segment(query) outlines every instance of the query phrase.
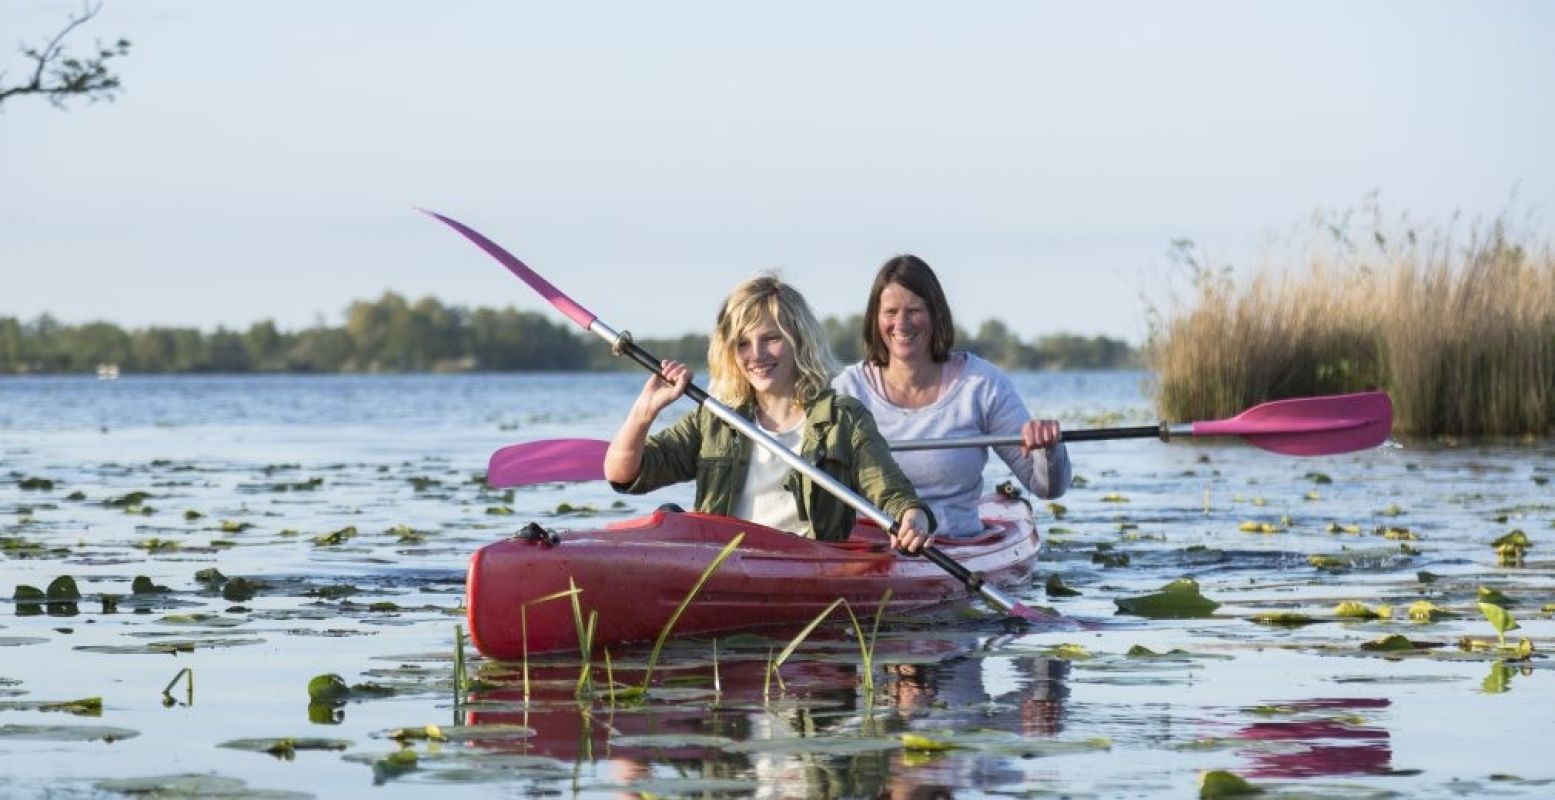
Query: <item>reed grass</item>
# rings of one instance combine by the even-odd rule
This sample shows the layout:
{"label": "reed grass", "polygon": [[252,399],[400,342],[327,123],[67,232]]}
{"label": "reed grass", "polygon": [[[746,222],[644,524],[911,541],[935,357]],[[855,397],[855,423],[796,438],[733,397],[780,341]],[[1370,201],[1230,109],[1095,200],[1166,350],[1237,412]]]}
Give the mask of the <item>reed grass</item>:
{"label": "reed grass", "polygon": [[1450,223],[1421,230],[1405,223],[1384,224],[1374,206],[1360,214],[1320,215],[1296,246],[1278,247],[1239,282],[1228,267],[1214,267],[1182,242],[1178,254],[1192,281],[1187,300],[1154,311],[1147,357],[1156,379],[1156,406],[1164,419],[1187,421],[1228,417],[1268,399],[1384,389],[1393,397],[1396,433],[1420,436],[1547,435],[1555,431],[1555,257],[1547,240],[1516,232],[1505,214],[1459,238]]}
{"label": "reed grass", "polygon": [[642,688],[644,693],[649,689],[653,672],[657,664],[664,644],[685,611],[715,571],[738,547],[743,540],[744,532],[735,535],[705,568],[697,580],[684,597],[662,629],[651,650],[647,666],[644,673]]}
{"label": "reed grass", "polygon": [[843,606],[846,602],[844,598],[839,597],[824,609],[790,640],[786,646],[773,658],[768,661],[768,679],[775,678],[778,683],[780,691],[786,691],[780,672],[781,666],[821,623],[839,606]]}
{"label": "reed grass", "polygon": [[867,705],[872,707],[874,699],[874,676],[875,670],[873,658],[880,625],[884,612],[888,605],[892,593],[889,587],[882,596],[877,606],[871,631],[866,638],[857,616],[849,605],[844,602],[844,607],[847,612],[860,648],[861,662],[861,686]]}

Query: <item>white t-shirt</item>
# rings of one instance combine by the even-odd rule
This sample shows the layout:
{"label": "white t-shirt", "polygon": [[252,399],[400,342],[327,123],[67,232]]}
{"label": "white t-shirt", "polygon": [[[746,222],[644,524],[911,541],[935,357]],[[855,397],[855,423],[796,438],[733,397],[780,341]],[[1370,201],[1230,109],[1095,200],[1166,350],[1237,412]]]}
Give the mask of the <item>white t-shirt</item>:
{"label": "white t-shirt", "polygon": [[[808,538],[815,538],[811,522],[801,520],[796,500],[792,492],[783,485],[793,469],[764,447],[753,445],[748,472],[744,483],[731,508],[731,516],[751,521],[764,526],[793,533]],[[806,420],[802,419],[787,431],[778,432],[770,431],[757,424],[761,430],[775,438],[791,451],[799,451]]]}
{"label": "white t-shirt", "polygon": [[[873,416],[882,435],[889,440],[921,440],[984,435],[1019,434],[1022,425],[1032,417],[1007,375],[985,360],[969,353],[955,352],[947,364],[938,400],[924,407],[909,409],[893,405],[885,396],[876,367],[862,363],[851,365],[832,381],[835,390],[859,399]],[[976,535],[984,528],[977,514],[988,448],[949,448],[892,453],[895,460],[935,515],[939,533],[950,537]],[[1023,457],[1017,444],[993,449],[1028,490],[1043,499],[1061,496],[1072,480],[1066,446],[1062,445]]]}

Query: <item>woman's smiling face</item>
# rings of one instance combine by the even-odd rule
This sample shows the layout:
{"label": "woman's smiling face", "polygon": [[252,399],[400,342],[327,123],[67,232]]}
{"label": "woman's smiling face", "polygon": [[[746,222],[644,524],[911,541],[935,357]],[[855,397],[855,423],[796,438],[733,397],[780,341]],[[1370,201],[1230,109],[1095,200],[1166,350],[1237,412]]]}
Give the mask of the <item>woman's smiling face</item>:
{"label": "woman's smiling face", "polygon": [[736,343],[736,358],[742,372],[757,394],[789,394],[797,382],[797,368],[794,350],[775,323],[768,319],[764,319],[741,334]]}
{"label": "woman's smiling face", "polygon": [[877,324],[880,337],[893,361],[914,362],[931,359],[932,322],[927,304],[921,297],[899,284],[893,282],[886,285],[880,294]]}

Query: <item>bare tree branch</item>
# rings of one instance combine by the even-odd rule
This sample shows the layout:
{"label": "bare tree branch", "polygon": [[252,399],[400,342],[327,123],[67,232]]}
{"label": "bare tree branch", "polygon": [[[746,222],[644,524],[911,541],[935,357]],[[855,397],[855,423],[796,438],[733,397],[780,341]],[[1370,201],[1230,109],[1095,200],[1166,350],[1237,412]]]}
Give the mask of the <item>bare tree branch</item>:
{"label": "bare tree branch", "polygon": [[101,11],[102,1],[86,0],[79,15],[71,16],[67,24],[41,48],[21,47],[20,52],[33,63],[29,82],[12,86],[3,85],[4,73],[0,73],[0,104],[12,96],[34,94],[44,96],[55,107],[63,109],[66,100],[72,97],[85,97],[92,103],[100,99],[113,100],[121,90],[120,78],[109,70],[107,63],[110,59],[127,55],[131,42],[122,38],[108,47],[97,41],[94,55],[83,58],[67,54],[64,41],[73,31],[93,18]]}

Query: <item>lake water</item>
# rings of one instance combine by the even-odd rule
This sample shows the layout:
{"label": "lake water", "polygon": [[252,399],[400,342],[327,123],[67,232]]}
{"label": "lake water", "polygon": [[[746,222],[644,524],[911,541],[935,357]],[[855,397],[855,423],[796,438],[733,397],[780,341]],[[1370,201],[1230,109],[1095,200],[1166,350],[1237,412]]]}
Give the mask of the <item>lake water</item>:
{"label": "lake water", "polygon": [[[781,668],[782,689],[766,680],[766,658],[788,638],[739,637],[673,644],[644,703],[575,700],[576,658],[536,662],[527,704],[512,667],[470,657],[469,674],[485,682],[464,707],[454,708],[454,642],[468,554],[533,519],[554,527],[587,526],[691,499],[689,485],[643,497],[618,497],[601,484],[530,487],[505,495],[477,482],[490,451],[512,442],[567,436],[608,437],[642,381],[636,373],[606,375],[0,378],[0,598],[71,575],[83,596],[77,603],[0,602],[0,796],[112,797],[154,786],[186,796],[739,796],[784,797],[1192,796],[1204,770],[1230,770],[1275,796],[1551,796],[1555,771],[1545,754],[1555,722],[1550,669],[1555,462],[1550,441],[1422,444],[1312,459],[1279,456],[1234,442],[1097,442],[1070,446],[1080,485],[1038,516],[1047,538],[1039,576],[1011,593],[1084,623],[1060,629],[1014,629],[977,603],[887,621],[879,641],[873,698],[863,696],[857,646],[837,629],[822,630]],[[1072,428],[1153,423],[1143,373],[1019,374],[1017,384],[1033,409]],[[1118,614],[1115,600],[1149,594],[1185,576],[1221,605],[1209,618],[1155,619]],[[1496,648],[1497,633],[1478,606],[1480,587],[1497,590],[1535,652],[1530,660]],[[308,681],[327,672],[383,691],[310,709]],[[1490,543],[1518,528],[1533,542],[1521,563],[1503,565]],[[258,582],[256,595],[229,599],[200,573],[208,569]],[[639,676],[646,651],[613,653],[618,681]],[[1391,619],[1336,616],[1343,601],[1393,608]],[[396,741],[391,732],[440,725],[447,741]],[[1452,615],[1414,622],[1407,608],[1424,599]],[[1416,647],[1376,652],[1361,646],[1397,633]],[[560,503],[606,510],[591,519],[556,515]],[[1080,595],[1050,598],[1043,583],[1053,575]],[[100,696],[101,710],[48,707]],[[1308,624],[1269,624],[1278,612],[1304,615]],[[413,770],[392,760],[405,748],[417,753]],[[134,594],[137,576],[168,591]]]}

